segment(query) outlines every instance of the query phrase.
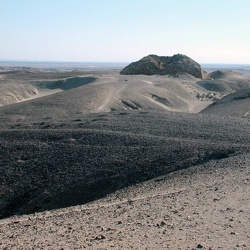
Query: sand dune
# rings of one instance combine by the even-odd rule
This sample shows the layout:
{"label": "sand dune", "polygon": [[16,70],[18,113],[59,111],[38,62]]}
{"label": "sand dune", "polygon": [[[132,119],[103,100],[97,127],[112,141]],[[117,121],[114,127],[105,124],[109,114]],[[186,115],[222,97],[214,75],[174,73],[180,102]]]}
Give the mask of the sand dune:
{"label": "sand dune", "polygon": [[[133,247],[137,249],[184,249],[230,249],[236,247],[246,250],[249,245],[248,225],[249,211],[249,157],[250,143],[248,102],[249,98],[249,76],[225,72],[212,74],[207,79],[201,80],[188,75],[168,76],[119,75],[115,72],[54,72],[28,71],[1,73],[0,84],[1,91],[0,102],[4,106],[0,108],[0,217],[0,249],[30,249],[35,247],[49,249],[111,249],[129,249]],[[7,95],[13,96],[6,102]]]}

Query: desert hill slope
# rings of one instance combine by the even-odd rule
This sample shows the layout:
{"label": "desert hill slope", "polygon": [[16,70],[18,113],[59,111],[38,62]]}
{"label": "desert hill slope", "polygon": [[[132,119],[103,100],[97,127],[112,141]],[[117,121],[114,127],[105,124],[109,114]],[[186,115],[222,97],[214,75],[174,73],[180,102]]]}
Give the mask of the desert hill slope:
{"label": "desert hill slope", "polygon": [[242,90],[241,90],[226,96],[223,98],[215,102],[202,111],[203,114],[217,115],[224,116],[233,116],[238,117],[249,118],[250,116],[250,88]]}
{"label": "desert hill slope", "polygon": [[[30,74],[25,73],[17,75],[19,80],[14,80],[12,74],[3,75],[3,79],[0,79],[0,104],[4,106],[1,110],[1,116],[6,116],[10,118],[9,114],[20,119],[27,117],[48,116],[66,116],[74,114],[117,111],[128,110],[154,110],[158,111],[163,110],[180,112],[197,113],[209,105],[216,100],[224,96],[241,89],[249,88],[250,82],[248,76],[236,75],[227,75],[223,78],[201,80],[186,74],[177,77],[136,75],[132,76],[128,75],[120,75],[116,73],[89,74],[77,71],[75,77],[72,72],[68,73],[71,77],[61,78],[68,75],[65,73],[35,73]],[[29,102],[21,102],[25,100]]]}
{"label": "desert hill slope", "polygon": [[85,73],[83,72],[59,72],[55,73],[49,72],[44,72],[37,70],[24,71],[20,70],[14,70],[10,71],[6,71],[0,72],[0,106],[4,106],[41,97],[59,92],[65,90],[82,86],[94,80],[93,76],[84,78],[77,76]]}
{"label": "desert hill slope", "polygon": [[211,91],[216,92],[224,93],[224,96],[237,91],[244,89],[249,88],[250,79],[250,75],[245,75],[235,72],[227,70],[222,70],[224,71],[218,70],[220,71],[215,71],[209,74],[206,80],[200,81],[198,84],[206,89]]}
{"label": "desert hill slope", "polygon": [[225,118],[211,120],[202,115],[185,114],[158,112],[125,111],[99,114],[71,116],[71,118],[49,119],[29,124],[29,129],[25,129],[27,125],[25,120],[19,123],[15,130],[9,129],[1,130],[1,145],[0,149],[2,194],[0,209],[2,217],[19,213],[28,213],[80,204],[103,196],[111,192],[129,185],[180,169],[189,167],[215,159],[225,158],[237,154],[242,154],[250,150],[250,144],[249,123],[244,120],[239,121]]}

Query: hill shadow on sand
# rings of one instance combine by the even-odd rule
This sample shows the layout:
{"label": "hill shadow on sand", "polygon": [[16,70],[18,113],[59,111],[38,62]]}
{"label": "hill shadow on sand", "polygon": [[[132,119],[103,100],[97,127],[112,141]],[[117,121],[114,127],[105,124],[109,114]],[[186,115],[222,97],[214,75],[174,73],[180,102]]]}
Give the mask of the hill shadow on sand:
{"label": "hill shadow on sand", "polygon": [[73,78],[68,78],[51,82],[46,83],[46,82],[39,84],[42,88],[47,88],[51,90],[58,89],[65,90],[69,90],[71,89],[80,87],[95,81],[97,79],[93,77],[71,77]]}

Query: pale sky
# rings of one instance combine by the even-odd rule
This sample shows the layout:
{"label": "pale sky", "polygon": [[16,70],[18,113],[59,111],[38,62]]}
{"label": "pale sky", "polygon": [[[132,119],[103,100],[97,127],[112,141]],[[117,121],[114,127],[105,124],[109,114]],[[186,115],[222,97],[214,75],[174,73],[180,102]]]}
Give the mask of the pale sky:
{"label": "pale sky", "polygon": [[0,60],[56,61],[89,62],[128,62],[135,61],[149,54],[155,54],[163,56],[170,56],[177,53],[185,54],[200,63],[229,63],[250,64],[250,0],[110,0],[0,0]]}

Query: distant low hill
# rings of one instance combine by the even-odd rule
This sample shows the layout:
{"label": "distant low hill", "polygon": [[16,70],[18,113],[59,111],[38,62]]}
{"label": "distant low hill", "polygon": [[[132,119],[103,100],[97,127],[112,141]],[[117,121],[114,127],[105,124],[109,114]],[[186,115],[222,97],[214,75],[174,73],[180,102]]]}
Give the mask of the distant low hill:
{"label": "distant low hill", "polygon": [[236,77],[241,75],[242,74],[229,70],[216,70],[218,71],[214,71],[209,74],[210,77],[214,79],[218,79],[228,77]]}
{"label": "distant low hill", "polygon": [[219,100],[218,100],[211,105],[205,109],[200,113],[206,114],[224,116],[230,116],[246,118],[250,118],[250,111],[249,107],[250,103],[250,88],[242,90],[240,90],[234,93],[230,94]]}
{"label": "distant low hill", "polygon": [[126,75],[136,75],[140,74],[145,75],[175,75],[181,73],[186,73],[191,75],[197,78],[202,78],[202,70],[200,65],[196,62],[190,58],[184,55],[180,54],[176,54],[172,56],[165,56],[149,55],[139,60],[140,61],[133,62],[124,68],[119,74]]}

